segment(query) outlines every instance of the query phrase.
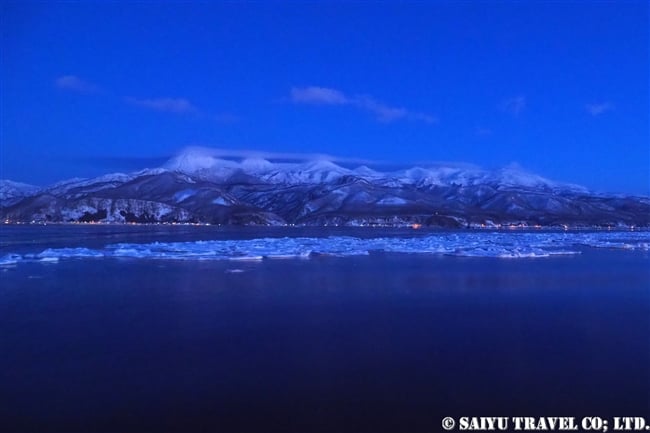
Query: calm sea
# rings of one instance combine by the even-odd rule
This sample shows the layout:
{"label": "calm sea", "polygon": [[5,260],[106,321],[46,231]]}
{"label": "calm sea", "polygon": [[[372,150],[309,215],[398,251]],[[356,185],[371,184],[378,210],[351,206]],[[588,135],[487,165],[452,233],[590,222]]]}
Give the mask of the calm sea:
{"label": "calm sea", "polygon": [[[213,227],[79,226],[4,226],[0,228],[0,416],[1,431],[112,432],[149,431],[294,432],[438,432],[444,416],[641,416],[650,414],[650,255],[647,234],[595,235],[496,233],[425,232],[401,229],[226,229]],[[351,245],[372,246],[346,255]],[[539,248],[562,252],[543,257]],[[421,251],[435,244],[437,253]]]}

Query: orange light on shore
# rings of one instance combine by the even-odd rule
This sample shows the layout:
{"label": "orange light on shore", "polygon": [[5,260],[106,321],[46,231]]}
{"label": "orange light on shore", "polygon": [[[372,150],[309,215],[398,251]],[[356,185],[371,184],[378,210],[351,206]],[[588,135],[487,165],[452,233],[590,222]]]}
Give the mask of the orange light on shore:
{"label": "orange light on shore", "polygon": [[420,224],[415,223],[414,225],[413,223],[411,227],[414,229],[419,229],[423,226]]}

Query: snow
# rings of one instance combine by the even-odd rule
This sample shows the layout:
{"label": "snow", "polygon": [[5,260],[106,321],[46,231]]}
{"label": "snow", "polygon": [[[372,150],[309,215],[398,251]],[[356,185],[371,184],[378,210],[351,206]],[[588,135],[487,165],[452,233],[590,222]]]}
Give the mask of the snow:
{"label": "snow", "polygon": [[23,198],[36,194],[41,189],[38,187],[33,185],[7,180],[0,180],[0,201],[4,204],[11,204]]}
{"label": "snow", "polygon": [[59,182],[52,185],[42,191],[55,195],[64,195],[69,193],[71,189],[78,188],[85,188],[86,193],[92,191],[94,192],[114,187],[127,182],[139,176],[139,173],[126,174],[122,173],[112,173],[93,178],[74,178]]}
{"label": "snow", "polygon": [[230,206],[231,204],[230,202],[226,201],[226,199],[222,197],[218,197],[210,201],[214,204],[225,206]]}
{"label": "snow", "polygon": [[543,188],[552,189],[561,189],[574,192],[587,193],[587,189],[577,185],[555,182],[527,171],[515,164],[493,171],[471,166],[456,166],[450,165],[438,165],[430,167],[415,167],[403,170],[387,173],[383,176],[394,180],[398,184],[426,186],[450,186],[454,185],[463,186],[491,185],[497,187]]}
{"label": "snow", "polygon": [[247,173],[264,173],[274,169],[275,165],[267,160],[259,158],[246,158],[241,163],[241,168]]}
{"label": "snow", "polygon": [[216,157],[211,149],[191,148],[173,158],[164,165],[164,169],[194,175],[207,180],[218,181],[224,181],[236,173],[241,172],[259,178],[267,183],[296,184],[330,182],[353,172],[327,160],[318,160],[301,163],[276,163],[260,158],[247,158],[240,161],[227,160]]}
{"label": "snow", "polygon": [[196,190],[192,189],[184,189],[174,194],[174,199],[176,203],[180,203],[196,194]]}
{"label": "snow", "polygon": [[317,160],[304,163],[279,163],[275,164],[271,163],[268,167],[270,170],[264,173],[257,173],[261,179],[269,183],[290,184],[308,184],[332,182],[343,176],[354,173],[352,171],[339,166],[329,161],[323,160]]}
{"label": "snow", "polygon": [[98,212],[97,207],[82,204],[77,206],[73,208],[63,207],[61,210],[61,216],[64,221],[77,220],[82,217],[85,213],[94,214]]}
{"label": "snow", "polygon": [[233,161],[222,160],[215,157],[207,150],[199,148],[192,148],[174,157],[162,167],[169,170],[182,172],[190,174],[201,171],[202,170],[214,168],[220,166],[227,166]]}
{"label": "snow", "polygon": [[382,205],[389,205],[393,206],[406,204],[408,202],[407,201],[401,198],[397,197],[386,197],[377,202],[377,204]]}
{"label": "snow", "polygon": [[471,185],[475,184],[477,180],[485,176],[488,172],[473,167],[467,168],[461,168],[441,165],[427,168],[421,167],[415,167],[386,174],[404,184],[416,184],[422,186],[430,186]]}
{"label": "snow", "polygon": [[191,175],[199,178],[216,182],[222,182],[226,180],[241,169],[241,164],[237,162],[215,157],[213,153],[210,149],[196,148],[191,148],[171,159],[162,167],[167,170]]}
{"label": "snow", "polygon": [[382,177],[383,177],[383,174],[364,165],[358,167],[353,170],[353,172],[357,175],[369,178]]}

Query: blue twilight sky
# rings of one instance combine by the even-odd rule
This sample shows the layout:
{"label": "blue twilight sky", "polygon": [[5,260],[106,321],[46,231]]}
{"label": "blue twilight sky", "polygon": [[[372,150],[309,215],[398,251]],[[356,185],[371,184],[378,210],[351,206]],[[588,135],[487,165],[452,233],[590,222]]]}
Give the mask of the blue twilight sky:
{"label": "blue twilight sky", "polygon": [[3,1],[0,6],[1,50],[0,177],[37,184],[159,165],[164,159],[191,145],[214,147],[246,155],[251,151],[322,154],[406,165],[424,161],[456,161],[496,168],[513,163],[552,179],[581,184],[596,190],[650,195],[649,8],[645,1],[505,2],[487,1],[393,2],[97,2],[55,2]]}

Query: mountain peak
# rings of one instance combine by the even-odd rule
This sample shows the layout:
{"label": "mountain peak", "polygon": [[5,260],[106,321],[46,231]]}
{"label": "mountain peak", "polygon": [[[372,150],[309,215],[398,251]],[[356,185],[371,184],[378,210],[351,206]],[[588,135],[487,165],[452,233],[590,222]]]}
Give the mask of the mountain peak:
{"label": "mountain peak", "polygon": [[229,168],[236,168],[237,164],[236,162],[218,158],[216,157],[214,152],[209,149],[195,147],[187,149],[171,159],[163,165],[163,168],[174,171],[182,172],[187,174],[191,174],[220,167]]}

